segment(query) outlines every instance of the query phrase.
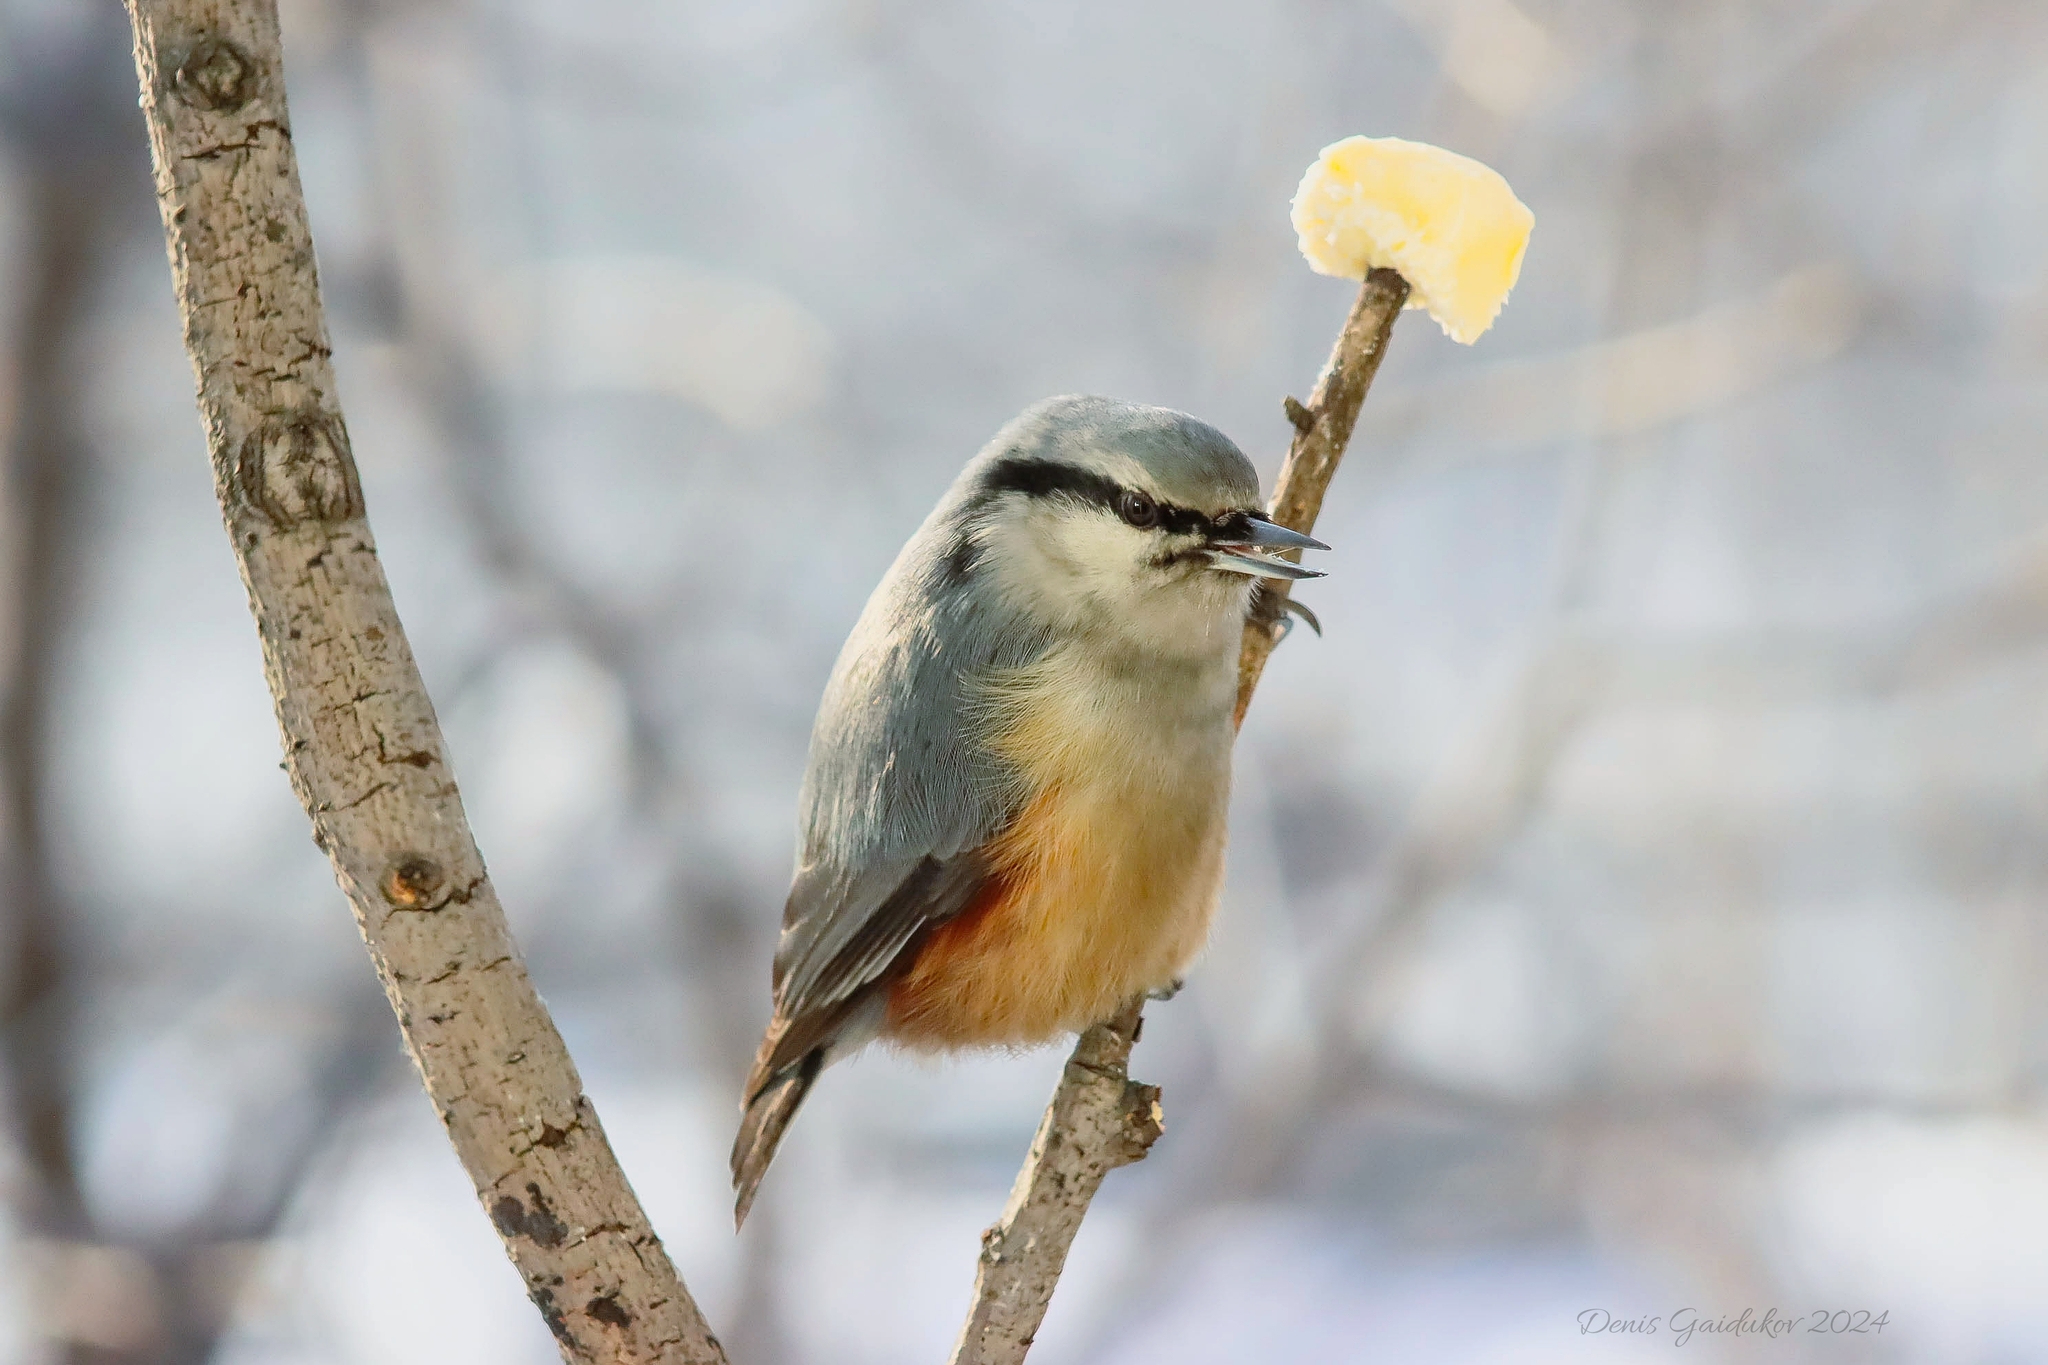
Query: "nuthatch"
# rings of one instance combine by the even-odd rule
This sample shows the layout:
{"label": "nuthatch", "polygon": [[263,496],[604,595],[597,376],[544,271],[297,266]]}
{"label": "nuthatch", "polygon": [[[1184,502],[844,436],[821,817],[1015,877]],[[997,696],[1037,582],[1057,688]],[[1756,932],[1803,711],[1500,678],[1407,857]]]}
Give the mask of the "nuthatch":
{"label": "nuthatch", "polygon": [[1133,997],[1170,986],[1204,944],[1221,884],[1239,651],[1256,579],[1318,576],[1263,551],[1327,547],[1266,518],[1253,465],[1224,434],[1182,413],[1095,397],[1057,397],[1025,410],[969,463],[887,572],[838,657],[815,722],[800,803],[801,844],[772,971],[774,1011],[744,1091],[744,1114],[731,1157],[740,1222],[790,1120],[826,1064],[878,1038],[919,1050],[1030,1044],[1090,1026]]}

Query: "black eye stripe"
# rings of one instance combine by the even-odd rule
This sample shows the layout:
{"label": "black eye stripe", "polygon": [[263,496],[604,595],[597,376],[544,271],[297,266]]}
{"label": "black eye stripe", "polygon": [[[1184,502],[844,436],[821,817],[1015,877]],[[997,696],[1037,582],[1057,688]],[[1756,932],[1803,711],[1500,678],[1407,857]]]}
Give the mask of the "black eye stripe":
{"label": "black eye stripe", "polygon": [[[1011,491],[1035,498],[1064,497],[1102,508],[1120,516],[1119,501],[1126,489],[1107,476],[1056,462],[1025,457],[1012,457],[994,463],[982,480],[982,495],[990,497]],[[1211,535],[1219,525],[1201,512],[1163,502],[1156,502],[1158,514],[1157,528],[1174,534]],[[1221,520],[1225,524],[1242,513],[1233,513]]]}
{"label": "black eye stripe", "polygon": [[1013,492],[1036,498],[1063,496],[1113,510],[1122,487],[1104,475],[1051,461],[1018,456],[1001,460],[990,466],[982,481],[983,491],[990,496]]}

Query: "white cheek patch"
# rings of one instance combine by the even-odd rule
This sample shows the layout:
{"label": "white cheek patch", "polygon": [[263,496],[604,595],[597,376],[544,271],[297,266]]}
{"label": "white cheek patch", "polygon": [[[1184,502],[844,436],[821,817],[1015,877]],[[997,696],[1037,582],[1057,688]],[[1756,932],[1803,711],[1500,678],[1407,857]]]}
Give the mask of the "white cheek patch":
{"label": "white cheek patch", "polygon": [[1093,607],[1126,608],[1132,601],[1142,558],[1151,548],[1141,533],[1091,507],[1053,504],[1032,509],[1032,516],[998,516],[986,522],[976,535],[998,590],[1016,606],[1057,619],[1071,619]]}
{"label": "white cheek patch", "polygon": [[1157,537],[1092,509],[1078,509],[1049,520],[1045,538],[1054,557],[1065,560],[1087,589],[1103,596],[1128,596],[1142,566],[1157,550]]}
{"label": "white cheek patch", "polygon": [[1148,650],[1170,655],[1202,655],[1235,647],[1253,584],[1242,576],[1207,573],[1165,576],[1153,563],[1164,547],[1158,534],[1133,528],[1093,507],[1071,506],[1035,508],[1036,516],[992,518],[978,535],[995,589],[1015,608],[1078,628],[1113,631]]}

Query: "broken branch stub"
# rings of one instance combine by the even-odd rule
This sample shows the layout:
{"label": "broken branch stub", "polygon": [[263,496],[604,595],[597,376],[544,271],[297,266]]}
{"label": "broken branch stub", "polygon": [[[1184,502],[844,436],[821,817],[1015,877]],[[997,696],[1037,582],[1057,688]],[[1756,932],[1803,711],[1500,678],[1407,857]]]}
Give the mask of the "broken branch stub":
{"label": "broken branch stub", "polygon": [[129,0],[137,65],[172,267],[220,504],[256,620],[292,783],[346,894],[422,1080],[486,1211],[568,1361],[723,1365],[724,1354],[687,1293],[620,1169],[563,1043],[531,983],[467,824],[437,722],[398,618],[365,518],[363,493],[337,399],[311,241],[289,128],[275,0]]}

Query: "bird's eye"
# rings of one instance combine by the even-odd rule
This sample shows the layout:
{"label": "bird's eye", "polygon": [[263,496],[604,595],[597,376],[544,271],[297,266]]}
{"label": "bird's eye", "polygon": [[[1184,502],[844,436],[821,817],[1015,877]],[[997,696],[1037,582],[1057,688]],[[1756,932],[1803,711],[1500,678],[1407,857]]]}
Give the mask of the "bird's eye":
{"label": "bird's eye", "polygon": [[1125,522],[1138,529],[1150,529],[1159,523],[1159,508],[1152,498],[1137,490],[1125,489],[1119,496],[1117,507],[1118,513]]}

